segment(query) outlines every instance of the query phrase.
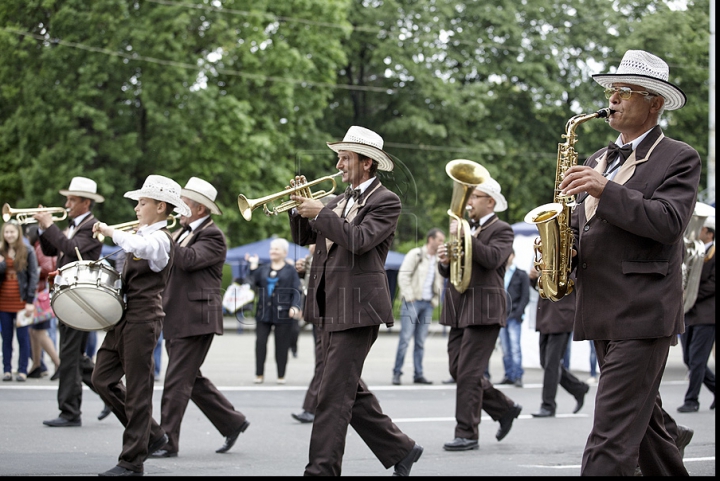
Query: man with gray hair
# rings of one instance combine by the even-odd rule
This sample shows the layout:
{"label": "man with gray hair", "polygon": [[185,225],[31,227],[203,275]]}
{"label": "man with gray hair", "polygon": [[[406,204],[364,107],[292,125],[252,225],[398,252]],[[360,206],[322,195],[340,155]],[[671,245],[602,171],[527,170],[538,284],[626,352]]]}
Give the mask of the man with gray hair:
{"label": "man with gray hair", "polygon": [[620,133],[615,142],[598,150],[582,164],[568,167],[558,188],[564,196],[579,196],[569,224],[575,236],[573,266],[577,274],[574,340],[593,340],[600,370],[592,430],[588,437],[583,456],[581,474],[599,476],[633,475],[638,464],[644,476],[688,476],[679,449],[666,427],[659,389],[671,345],[683,331],[683,292],[682,287],[683,235],[693,213],[701,172],[701,162],[698,152],[687,144],[667,137],[658,123],[661,112],[683,108],[687,99],[682,90],[668,81],[669,67],[662,59],[645,51],[628,49],[615,73],[594,75],[593,79],[604,88],[610,111],[607,125]]}
{"label": "man with gray hair", "polygon": [[240,434],[250,425],[244,414],[235,410],[232,404],[200,370],[215,336],[223,334],[222,295],[221,290],[222,272],[227,250],[224,234],[212,220],[211,215],[222,215],[221,211],[215,202],[217,191],[208,181],[192,176],[181,193],[181,198],[190,209],[190,215],[180,217],[180,224],[184,228],[173,233],[175,244],[175,256],[167,286],[163,294],[163,307],[166,314],[163,329],[168,359],[161,405],[161,425],[168,437],[168,443],[149,454],[154,458],[169,458],[178,456],[181,423],[190,399],[195,403],[225,439],[224,444],[215,451],[222,454],[232,448]]}

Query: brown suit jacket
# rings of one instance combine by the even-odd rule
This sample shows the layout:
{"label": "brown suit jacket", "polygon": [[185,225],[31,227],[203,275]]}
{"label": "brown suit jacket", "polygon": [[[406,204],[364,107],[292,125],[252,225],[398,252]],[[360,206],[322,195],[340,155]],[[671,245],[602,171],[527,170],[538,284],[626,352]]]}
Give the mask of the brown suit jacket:
{"label": "brown suit jacket", "polygon": [[[341,195],[336,197],[323,208],[315,220],[308,220],[295,213],[290,214],[291,230],[294,242],[301,245],[317,244],[309,274],[308,290],[304,315],[306,321],[317,325],[326,331],[340,331],[358,327],[367,327],[385,323],[389,328],[394,323],[389,286],[384,264],[394,237],[397,221],[401,211],[401,202],[397,195],[383,186],[377,177],[347,215],[347,219],[340,216],[346,199]],[[324,304],[324,317],[320,310]]]}
{"label": "brown suit jacket", "polygon": [[[166,314],[162,333],[166,339],[171,339],[210,334],[223,335],[222,295],[221,288],[223,266],[225,262],[227,249],[224,234],[209,217],[197,229],[192,231],[180,244],[176,244],[174,260],[167,285],[163,295],[163,307]],[[177,240],[181,231],[173,232],[173,240]]]}
{"label": "brown suit jacket", "polygon": [[[573,291],[561,299],[555,302],[538,296],[536,316],[536,331],[542,334],[550,334],[569,333],[573,331],[573,327],[575,315],[576,293],[575,288]],[[575,280],[572,274],[569,279]]]}
{"label": "brown suit jacket", "polygon": [[698,288],[696,301],[692,308],[685,314],[685,325],[702,325],[715,324],[715,257],[715,243],[711,247],[711,255],[706,254],[702,269]]}
{"label": "brown suit jacket", "polygon": [[[506,268],[506,262],[513,248],[514,234],[510,225],[493,215],[472,238],[472,269],[470,287],[460,295],[452,283],[448,283],[440,317],[440,324],[458,328],[482,325],[495,325],[506,326],[507,310],[507,297],[504,285],[504,276]],[[438,270],[443,277],[449,277],[450,267],[438,263]]]}
{"label": "brown suit jacket", "polygon": [[57,256],[57,268],[60,268],[68,264],[79,260],[76,252],[76,247],[79,251],[83,260],[96,260],[100,258],[102,247],[102,243],[93,237],[92,228],[94,223],[97,221],[91,213],[82,221],[80,225],[75,227],[71,238],[67,238],[64,232],[54,223],[39,236],[42,252],[47,256]]}
{"label": "brown suit jacket", "polygon": [[[600,199],[590,197],[573,212],[571,223],[578,253],[573,262],[577,273],[577,304],[573,340],[611,340],[644,339],[667,337],[683,332],[682,280],[681,269],[684,247],[683,234],[693,212],[701,171],[700,157],[694,149],[685,143],[665,137],[657,125],[640,144],[623,165],[614,180],[607,183]],[[601,171],[606,167],[604,147],[589,158],[584,164]]]}

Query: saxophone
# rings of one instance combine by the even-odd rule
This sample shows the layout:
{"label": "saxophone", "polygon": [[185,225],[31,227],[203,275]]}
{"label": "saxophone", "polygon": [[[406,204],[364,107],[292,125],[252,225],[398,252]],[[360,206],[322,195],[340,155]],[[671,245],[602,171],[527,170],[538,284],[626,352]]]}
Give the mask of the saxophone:
{"label": "saxophone", "polygon": [[540,297],[556,302],[572,292],[574,285],[573,279],[569,279],[574,238],[570,226],[571,209],[575,204],[574,196],[562,194],[559,187],[568,169],[577,164],[578,155],[574,148],[577,139],[575,131],[579,125],[595,118],[607,118],[615,111],[605,108],[590,114],[577,115],[568,120],[565,127],[564,142],[558,144],[557,162],[553,202],[539,206],[529,212],[524,219],[526,223],[535,224],[540,235],[534,242],[534,267],[539,273],[537,285]]}

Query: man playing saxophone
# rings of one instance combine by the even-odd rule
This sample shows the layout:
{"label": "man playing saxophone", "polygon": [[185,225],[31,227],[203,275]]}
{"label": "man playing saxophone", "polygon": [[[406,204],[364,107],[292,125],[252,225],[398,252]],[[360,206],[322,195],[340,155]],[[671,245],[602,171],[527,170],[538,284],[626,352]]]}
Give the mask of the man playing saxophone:
{"label": "man playing saxophone", "polygon": [[684,247],[683,234],[693,212],[701,170],[700,158],[696,150],[684,143],[665,137],[658,121],[663,111],[682,108],[687,98],[680,89],[668,81],[669,66],[655,55],[639,50],[628,50],[615,73],[594,75],[593,79],[604,87],[611,111],[609,126],[620,133],[615,144],[599,150],[585,161],[584,165],[569,167],[559,187],[564,194],[575,195],[587,192],[588,196],[573,211],[571,222],[576,252],[572,262],[577,274],[577,295],[574,340],[594,340],[601,375],[598,384],[593,426],[584,450],[581,475],[633,475],[637,464],[645,476],[687,475],[679,449],[673,440],[674,420],[664,421],[659,388],[671,344],[683,329],[682,259]]}

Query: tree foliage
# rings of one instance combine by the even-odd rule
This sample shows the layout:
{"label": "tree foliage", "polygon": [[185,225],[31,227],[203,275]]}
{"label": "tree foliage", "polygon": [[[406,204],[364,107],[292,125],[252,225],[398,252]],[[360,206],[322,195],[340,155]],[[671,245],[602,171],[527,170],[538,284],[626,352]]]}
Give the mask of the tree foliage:
{"label": "tree foliage", "polygon": [[[709,0],[687,1],[687,10],[672,11],[664,0],[487,0],[479,3],[450,0],[195,0],[191,3],[168,0],[4,0],[0,5],[0,199],[18,207],[59,204],[59,193],[76,174],[93,177],[108,200],[97,208],[97,215],[111,224],[133,219],[132,203],[121,195],[138,187],[149,173],[165,174],[184,184],[190,176],[200,176],[216,185],[224,215],[216,218],[232,245],[258,240],[273,233],[288,237],[287,221],[256,212],[250,224],[242,219],[236,206],[238,193],[253,199],[282,191],[296,172],[315,179],[335,172],[336,157],[324,142],[341,139],[349,125],[361,125],[379,132],[398,167],[382,181],[402,197],[404,209],[394,247],[402,252],[422,242],[430,227],[446,227],[453,183],[444,170],[450,159],[463,158],[480,163],[500,182],[510,208],[500,216],[511,223],[521,221],[529,209],[552,200],[557,150],[567,120],[575,114],[591,112],[608,105],[591,74],[613,71],[626,49],[645,49],[669,62],[671,80],[687,92],[688,106],[663,116],[666,133],[695,147],[705,160],[708,154]],[[581,160],[618,135],[599,121],[581,125],[576,146]]]}

